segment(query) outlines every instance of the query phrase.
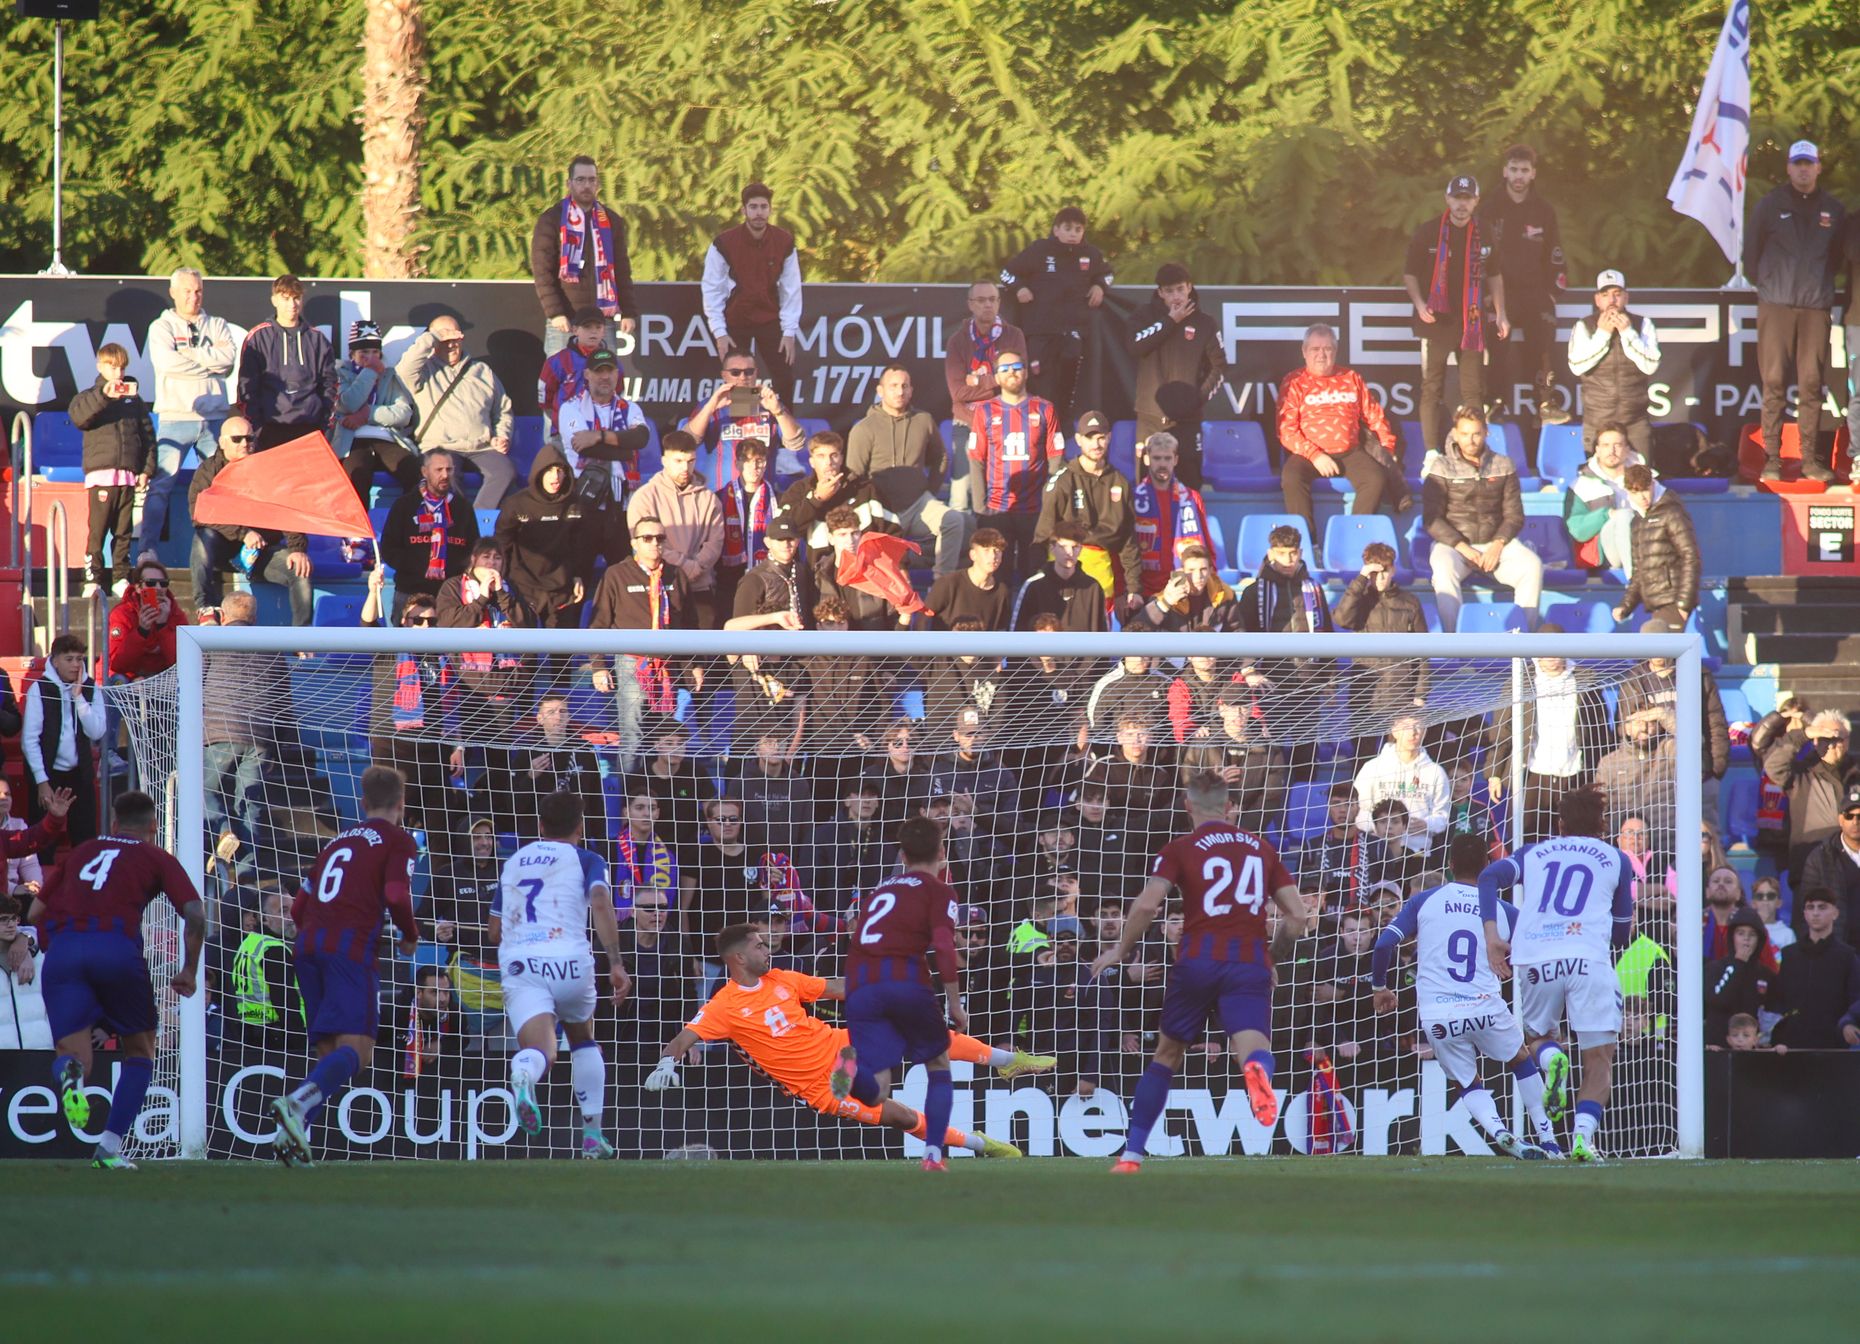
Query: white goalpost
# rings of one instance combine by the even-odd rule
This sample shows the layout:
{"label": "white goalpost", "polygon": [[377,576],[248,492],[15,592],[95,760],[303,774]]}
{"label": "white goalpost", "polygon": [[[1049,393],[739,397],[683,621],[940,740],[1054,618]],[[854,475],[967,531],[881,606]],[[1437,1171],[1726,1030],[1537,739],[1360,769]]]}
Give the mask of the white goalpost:
{"label": "white goalpost", "polygon": [[[1394,1015],[1368,1010],[1367,945],[1403,898],[1443,880],[1449,834],[1488,835],[1495,856],[1543,835],[1547,816],[1524,732],[1539,703],[1533,660],[1566,659],[1589,706],[1637,693],[1648,658],[1672,661],[1669,733],[1632,776],[1611,764],[1610,826],[1639,817],[1652,843],[1637,929],[1654,988],[1630,1008],[1600,1147],[1627,1156],[1702,1156],[1704,1137],[1701,819],[1701,645],[1690,635],[1295,635],[366,629],[181,627],[173,673],[109,693],[129,724],[140,779],[156,795],[175,854],[209,900],[214,998],[164,999],[156,1087],[173,1089],[173,1111],[138,1127],[137,1148],[153,1157],[265,1157],[263,1105],[309,1067],[279,919],[310,855],[357,816],[353,781],[370,761],[402,766],[424,854],[415,893],[423,926],[450,932],[412,964],[383,953],[383,1028],[372,1071],[321,1119],[325,1156],[356,1159],[566,1157],[566,1066],[545,1097],[551,1134],[525,1143],[510,1111],[494,949],[473,944],[489,872],[532,832],[538,794],[574,787],[589,801],[588,843],[607,857],[626,906],[667,912],[626,919],[625,945],[646,967],[647,1000],[597,1014],[596,1034],[609,1058],[608,1122],[628,1156],[897,1157],[909,1140],[815,1113],[721,1045],[700,1051],[679,1093],[642,1094],[642,1075],[719,974],[707,937],[721,920],[754,919],[775,934],[778,966],[835,976],[848,917],[896,859],[889,833],[904,815],[928,810],[950,834],[951,879],[963,901],[964,992],[978,1039],[1061,1056],[1052,1076],[998,1080],[959,1064],[956,1123],[1046,1154],[1104,1155],[1120,1146],[1133,1084],[1152,1048],[1171,935],[1161,920],[1127,964],[1091,983],[1079,971],[1114,933],[1157,848],[1189,828],[1177,786],[1203,768],[1227,771],[1239,823],[1277,844],[1323,923],[1279,969],[1272,1027],[1284,1104],[1271,1132],[1252,1123],[1237,1065],[1206,1049],[1180,1075],[1151,1151],[1203,1154],[1488,1152],[1414,1028],[1411,992]],[[261,770],[210,741],[209,666],[220,657],[260,670],[246,692],[279,734]],[[1415,716],[1438,776],[1415,765],[1369,770],[1395,718]],[[1579,780],[1630,743],[1578,716]],[[1451,788],[1443,830],[1420,813],[1440,778]],[[619,696],[592,689],[591,655],[621,676]],[[158,908],[151,908],[150,962],[169,954]],[[1513,1102],[1506,1070],[1486,1068],[1503,1114]],[[215,861],[214,844],[228,830],[241,842],[237,860]],[[916,1072],[896,1092],[909,1105],[923,1088]]]}

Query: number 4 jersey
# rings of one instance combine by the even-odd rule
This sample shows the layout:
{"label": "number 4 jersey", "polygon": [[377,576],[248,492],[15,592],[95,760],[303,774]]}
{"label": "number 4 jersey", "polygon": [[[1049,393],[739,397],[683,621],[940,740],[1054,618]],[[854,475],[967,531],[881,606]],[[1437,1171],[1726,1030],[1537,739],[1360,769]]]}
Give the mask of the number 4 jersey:
{"label": "number 4 jersey", "polygon": [[43,897],[46,908],[40,927],[48,945],[62,932],[112,932],[122,934],[140,945],[142,917],[147,905],[163,894],[177,911],[199,896],[178,861],[155,845],[124,837],[106,835],[75,846],[46,885]]}
{"label": "number 4 jersey", "polygon": [[339,833],[319,853],[293,903],[291,916],[297,930],[297,953],[340,956],[373,965],[386,913],[390,914],[405,938],[417,937],[417,925],[412,908],[411,881],[418,849],[411,835],[397,824],[372,818]]}
{"label": "number 4 jersey", "polygon": [[1266,907],[1277,890],[1296,885],[1271,844],[1264,839],[1223,822],[1207,822],[1165,846],[1154,861],[1150,876],[1170,883],[1182,892],[1184,928],[1178,956],[1238,962],[1269,963]]}
{"label": "number 4 jersey", "polygon": [[1532,966],[1567,958],[1591,957],[1608,966],[1613,947],[1625,946],[1633,917],[1633,869],[1627,858],[1612,844],[1591,837],[1565,836],[1539,842],[1510,857],[1489,864],[1479,879],[1481,918],[1492,918],[1500,890],[1517,886],[1517,922],[1511,938],[1510,960],[1517,965]]}
{"label": "number 4 jersey", "polygon": [[[1427,1021],[1470,1014],[1503,1002],[1502,988],[1488,961],[1478,891],[1471,883],[1449,882],[1410,898],[1376,943],[1372,968],[1372,983],[1386,986],[1395,948],[1409,939],[1415,940],[1415,986],[1418,1014]],[[1496,917],[1500,933],[1509,938],[1516,925],[1516,910],[1509,902],[1499,901]]]}

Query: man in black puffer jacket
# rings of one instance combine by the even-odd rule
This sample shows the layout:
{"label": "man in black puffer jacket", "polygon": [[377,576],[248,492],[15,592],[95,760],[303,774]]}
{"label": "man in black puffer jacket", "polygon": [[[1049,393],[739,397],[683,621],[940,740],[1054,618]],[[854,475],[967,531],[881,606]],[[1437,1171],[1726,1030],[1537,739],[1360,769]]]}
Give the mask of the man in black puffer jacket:
{"label": "man in black puffer jacket", "polygon": [[530,472],[528,486],[502,500],[494,538],[505,550],[509,584],[536,615],[537,628],[579,628],[583,601],[593,587],[593,570],[597,555],[613,560],[626,558],[628,547],[624,517],[617,505],[590,499],[578,490],[576,480],[560,448],[548,442],[539,451]]}
{"label": "man in black puffer jacket", "polygon": [[1444,448],[1429,453],[1423,464],[1423,523],[1433,542],[1429,562],[1443,632],[1456,631],[1463,580],[1474,571],[1489,574],[1500,587],[1513,587],[1515,603],[1528,609],[1530,625],[1534,626],[1542,588],[1543,562],[1518,536],[1524,521],[1520,484],[1515,466],[1508,457],[1487,448],[1487,420],[1478,408],[1460,408]]}
{"label": "man in black puffer jacket", "polygon": [[[145,485],[156,467],[155,436],[147,402],[141,399],[136,382],[127,378],[128,353],[123,346],[111,342],[98,350],[96,383],[74,395],[67,411],[73,424],[83,432],[83,465],[89,505],[85,598],[95,597],[107,583],[127,581],[132,537],[133,502],[137,485]],[[113,539],[113,559],[106,561],[104,546],[106,534]]]}
{"label": "man in black puffer jacket", "polygon": [[1626,620],[1642,605],[1650,616],[1682,630],[1698,603],[1702,563],[1693,523],[1679,497],[1658,484],[1647,465],[1637,464],[1626,469],[1622,481],[1635,515],[1630,522],[1631,574],[1624,597],[1614,614],[1618,623]]}

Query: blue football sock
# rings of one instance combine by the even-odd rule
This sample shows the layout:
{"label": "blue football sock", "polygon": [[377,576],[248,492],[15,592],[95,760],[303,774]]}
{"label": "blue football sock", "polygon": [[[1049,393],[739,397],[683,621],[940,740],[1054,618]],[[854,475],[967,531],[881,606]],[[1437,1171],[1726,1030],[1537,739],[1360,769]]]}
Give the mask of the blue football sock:
{"label": "blue football sock", "polygon": [[1249,1064],[1257,1063],[1262,1067],[1269,1082],[1273,1079],[1275,1067],[1275,1060],[1271,1051],[1263,1049],[1255,1051],[1248,1055],[1244,1063]]}
{"label": "blue football sock", "polygon": [[953,1105],[953,1087],[951,1070],[946,1068],[928,1070],[924,1116],[926,1128],[926,1145],[929,1155],[942,1159]]}
{"label": "blue football sock", "polygon": [[877,1105],[881,1099],[876,1073],[861,1068],[853,1076],[849,1094],[856,1100],[867,1105]]}
{"label": "blue football sock", "polygon": [[124,1059],[120,1066],[120,1072],[112,1095],[106,1135],[114,1135],[118,1141],[129,1133],[141,1108],[153,1075],[153,1060],[133,1056]]}
{"label": "blue football sock", "polygon": [[1542,1074],[1540,1067],[1534,1056],[1527,1056],[1526,1058],[1513,1064],[1511,1070],[1515,1077],[1521,1080],[1533,1076]]}
{"label": "blue football sock", "polygon": [[341,1045],[322,1058],[312,1071],[306,1081],[290,1094],[302,1106],[306,1120],[313,1119],[327,1101],[343,1089],[360,1067],[359,1055],[352,1047]]}
{"label": "blue football sock", "polygon": [[1140,1161],[1145,1152],[1151,1130],[1162,1114],[1172,1085],[1173,1070],[1153,1060],[1146,1068],[1135,1089],[1124,1155],[1124,1159]]}
{"label": "blue football sock", "polygon": [[[78,1065],[76,1057],[66,1054],[61,1054],[54,1059],[53,1070],[53,1076],[56,1084],[62,1084],[64,1071],[67,1064]],[[83,1069],[79,1065],[77,1070],[81,1082],[83,1078]]]}

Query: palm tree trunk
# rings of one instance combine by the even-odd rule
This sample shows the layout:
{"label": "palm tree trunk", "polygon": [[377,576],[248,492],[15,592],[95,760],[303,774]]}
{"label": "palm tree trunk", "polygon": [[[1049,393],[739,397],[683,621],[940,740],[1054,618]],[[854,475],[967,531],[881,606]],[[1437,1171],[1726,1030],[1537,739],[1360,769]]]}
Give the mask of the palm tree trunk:
{"label": "palm tree trunk", "polygon": [[361,110],[364,177],[362,200],[363,230],[363,275],[370,278],[412,278],[424,273],[415,236],[421,200],[421,151],[425,120],[422,105],[426,82],[427,47],[420,0],[365,0],[363,101]]}

